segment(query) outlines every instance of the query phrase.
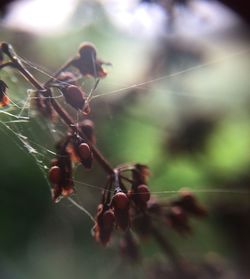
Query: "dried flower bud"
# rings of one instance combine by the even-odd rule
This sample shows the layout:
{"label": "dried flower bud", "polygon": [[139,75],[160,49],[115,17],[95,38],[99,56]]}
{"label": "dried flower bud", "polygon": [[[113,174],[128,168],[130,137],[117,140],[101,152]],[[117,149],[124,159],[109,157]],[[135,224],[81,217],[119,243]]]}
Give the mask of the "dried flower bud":
{"label": "dried flower bud", "polygon": [[10,103],[10,99],[9,98],[6,94],[6,92],[8,87],[6,83],[4,81],[0,80],[0,107],[4,107],[8,105]]}
{"label": "dried flower bud", "polygon": [[66,102],[76,109],[79,110],[83,110],[85,102],[85,92],[84,92],[78,87],[74,85],[71,85],[67,87],[62,89],[62,92],[65,98]]}

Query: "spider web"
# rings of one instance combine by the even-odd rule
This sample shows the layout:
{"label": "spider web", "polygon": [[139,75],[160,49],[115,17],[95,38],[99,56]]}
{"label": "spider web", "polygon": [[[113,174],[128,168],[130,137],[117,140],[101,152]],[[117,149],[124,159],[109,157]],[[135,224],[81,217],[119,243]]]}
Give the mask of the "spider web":
{"label": "spider web", "polygon": [[[49,161],[57,155],[53,149],[54,142],[58,141],[63,134],[61,130],[61,126],[52,124],[47,121],[42,121],[36,114],[32,106],[32,102],[35,98],[33,89],[28,89],[24,102],[20,97],[16,98],[10,96],[11,100],[9,108],[0,110],[1,121],[0,119],[1,129],[3,132],[8,131],[15,136],[15,142],[24,152],[28,152],[40,170],[48,184],[47,174],[49,167]],[[225,56],[194,66],[172,73],[143,81],[130,84],[123,87],[118,85],[116,89],[99,94],[95,94],[93,88],[90,91],[90,104],[100,99],[104,99],[108,100],[110,97],[123,94],[127,94],[132,89],[138,89],[143,90],[147,89],[151,86],[156,84],[177,78],[191,72],[200,71],[211,66],[220,64],[231,59],[236,59],[239,57],[247,57],[250,51],[250,48],[248,47]],[[208,188],[191,190],[195,193],[220,194],[226,194],[248,196],[250,192],[244,189],[231,190]],[[36,125],[43,130],[48,132],[51,139],[50,146],[44,145],[39,141],[34,132],[28,128],[31,121],[36,123]],[[93,221],[95,220],[92,215],[82,204],[79,196],[75,195],[67,199],[82,211]],[[76,187],[87,188],[94,192],[101,192],[104,186],[96,185],[75,179],[74,180]],[[47,70],[21,57],[18,58],[28,66],[49,78],[54,76]],[[175,195],[178,191],[172,190],[164,190],[164,187],[158,187],[159,191],[154,191],[150,193],[160,196],[169,195]],[[201,96],[194,95],[189,92],[179,92],[168,89],[164,92],[185,96],[192,98],[201,98]],[[75,118],[75,125],[77,126],[81,119],[80,113],[76,113]],[[58,93],[52,98],[62,99],[62,94]],[[202,98],[210,98],[212,97],[203,95]],[[78,76],[77,79],[79,80],[82,78]]]}

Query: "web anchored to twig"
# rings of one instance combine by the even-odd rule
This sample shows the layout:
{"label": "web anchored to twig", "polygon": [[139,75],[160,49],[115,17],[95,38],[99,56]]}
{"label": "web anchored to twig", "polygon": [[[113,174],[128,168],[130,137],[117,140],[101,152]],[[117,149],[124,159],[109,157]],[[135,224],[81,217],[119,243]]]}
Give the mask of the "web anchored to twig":
{"label": "web anchored to twig", "polygon": [[[130,228],[136,232],[142,239],[146,235],[152,236],[159,244],[163,251],[171,258],[173,265],[180,269],[180,273],[184,272],[179,255],[157,228],[163,224],[183,234],[190,232],[189,218],[194,217],[200,218],[206,216],[206,210],[189,190],[183,189],[179,191],[173,190],[166,190],[162,187],[156,187],[154,191],[150,191],[148,185],[148,178],[150,174],[148,166],[138,163],[132,163],[124,164],[113,167],[96,146],[96,140],[93,122],[86,118],[90,111],[91,102],[102,96],[107,96],[124,92],[133,89],[143,89],[147,86],[157,82],[173,78],[191,71],[199,70],[227,59],[248,53],[249,50],[238,52],[219,60],[212,61],[180,71],[176,73],[137,83],[103,94],[94,94],[101,80],[107,75],[103,67],[106,63],[99,59],[95,47],[91,44],[81,44],[77,55],[69,60],[52,75],[38,66],[18,56],[10,45],[6,43],[1,43],[1,51],[5,59],[1,64],[1,68],[10,67],[18,72],[32,85],[33,89],[28,91],[25,101],[18,102],[7,94],[7,84],[1,80],[0,103],[2,107],[0,112],[6,119],[2,120],[1,124],[20,141],[19,146],[24,147],[34,159],[46,178],[51,183],[52,201],[59,202],[62,198],[66,198],[89,217],[95,223],[92,232],[94,239],[104,245],[109,242],[115,228],[119,228],[127,236]],[[42,124],[47,126],[52,141],[47,147],[43,144],[22,132],[24,126],[31,121],[35,121],[36,126],[41,126],[39,118],[34,118],[33,106],[47,120]],[[106,183],[100,186],[77,180],[74,175],[75,167],[81,165],[86,169],[91,169],[93,160],[97,162],[106,174]],[[72,197],[78,187],[83,187],[101,191],[101,196],[95,217]],[[246,189],[205,188],[195,189],[195,193],[250,195]],[[78,84],[78,80],[90,78],[94,78],[94,84],[88,95]],[[31,74],[26,65],[44,74],[49,78],[45,83],[41,83]],[[178,194],[176,198],[164,199],[164,195]],[[67,127],[67,132],[56,128],[62,124]],[[130,244],[136,245],[134,240],[130,238]],[[56,141],[55,149],[53,146]]]}

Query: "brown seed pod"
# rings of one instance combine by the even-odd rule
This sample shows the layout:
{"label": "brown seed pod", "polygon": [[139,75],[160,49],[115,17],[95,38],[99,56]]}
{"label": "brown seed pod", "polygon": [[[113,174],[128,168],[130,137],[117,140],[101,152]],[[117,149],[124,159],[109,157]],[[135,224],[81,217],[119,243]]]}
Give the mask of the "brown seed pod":
{"label": "brown seed pod", "polygon": [[91,153],[91,151],[89,145],[86,143],[81,143],[78,148],[80,157],[82,158],[80,159],[87,160],[89,157],[90,159]]}
{"label": "brown seed pod", "polygon": [[137,193],[138,197],[137,195],[138,200],[142,201],[143,202],[148,202],[150,198],[150,193],[147,185],[142,184],[138,186],[137,189]]}
{"label": "brown seed pod", "polygon": [[59,184],[61,179],[62,173],[61,168],[58,166],[55,165],[53,166],[49,169],[49,173],[48,175],[49,181],[53,184]]}
{"label": "brown seed pod", "polygon": [[70,85],[65,88],[62,89],[62,92],[65,98],[66,102],[76,109],[79,110],[83,110],[85,102],[85,92],[84,92],[78,87],[74,85]]}
{"label": "brown seed pod", "polygon": [[129,205],[129,200],[126,194],[122,192],[119,192],[117,193],[113,196],[112,203],[116,210],[117,209],[128,209]]}

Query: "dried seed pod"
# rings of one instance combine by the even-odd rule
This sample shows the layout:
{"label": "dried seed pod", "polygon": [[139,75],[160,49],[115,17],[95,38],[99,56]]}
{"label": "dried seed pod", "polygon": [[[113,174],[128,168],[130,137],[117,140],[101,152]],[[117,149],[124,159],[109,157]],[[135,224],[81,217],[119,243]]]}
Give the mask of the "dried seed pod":
{"label": "dried seed pod", "polygon": [[84,92],[78,87],[74,85],[70,85],[65,88],[62,89],[62,92],[65,98],[66,102],[76,109],[79,110],[83,110],[85,102],[85,92]]}
{"label": "dried seed pod", "polygon": [[138,200],[139,200],[146,203],[147,202],[149,201],[150,197],[150,193],[147,185],[142,184],[138,186],[137,189]]}
{"label": "dried seed pod", "polygon": [[77,151],[76,151],[79,156],[80,161],[82,164],[86,169],[90,169],[92,166],[93,158],[93,154],[90,149],[89,145],[86,143],[82,143],[77,147]]}
{"label": "dried seed pod", "polygon": [[115,218],[113,210],[109,209],[105,210],[103,204],[99,204],[97,208],[96,224],[95,224],[93,229],[92,231],[94,236],[96,240],[97,241],[104,245],[106,245],[110,240],[112,232],[114,228]]}
{"label": "dried seed pod", "polygon": [[78,147],[80,157],[82,158],[80,159],[87,160],[89,157],[90,159],[91,154],[91,151],[89,145],[86,143],[81,143]]}
{"label": "dried seed pod", "polygon": [[53,184],[59,184],[62,176],[62,172],[60,167],[56,165],[52,166],[49,170],[49,174],[48,175],[49,181]]}
{"label": "dried seed pod", "polygon": [[128,209],[129,205],[129,200],[126,194],[122,192],[118,192],[113,196],[112,201],[112,205],[113,205],[115,209]]}

